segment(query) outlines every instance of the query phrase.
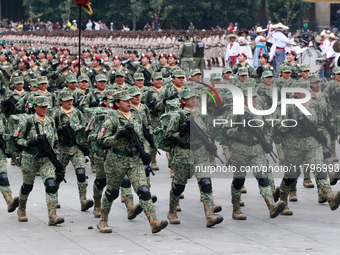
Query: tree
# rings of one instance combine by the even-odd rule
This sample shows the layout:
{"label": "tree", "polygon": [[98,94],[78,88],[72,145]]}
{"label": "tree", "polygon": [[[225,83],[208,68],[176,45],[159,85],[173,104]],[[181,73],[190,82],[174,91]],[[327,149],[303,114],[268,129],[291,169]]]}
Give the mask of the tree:
{"label": "tree", "polygon": [[[173,5],[168,5],[163,7],[163,6],[164,2],[163,0],[150,0],[150,5],[159,18],[159,21],[162,21],[159,23],[159,27],[161,27],[164,21],[168,16],[173,9]],[[149,12],[149,16],[151,17],[152,16],[152,12]],[[163,8],[163,12],[161,14],[162,9]]]}
{"label": "tree", "polygon": [[137,30],[136,29],[136,24],[139,19],[142,15],[144,11],[145,8],[142,2],[142,0],[130,0],[131,4],[130,6],[132,11],[132,13],[130,13],[130,16],[132,16],[133,26],[133,31]]}
{"label": "tree", "polygon": [[301,0],[271,0],[269,1],[268,2],[268,13],[271,19],[275,21],[276,22],[281,22],[286,25],[289,26],[292,24],[296,23],[298,20],[302,20],[302,14],[306,11],[311,7],[310,3],[307,3]]}
{"label": "tree", "polygon": [[69,20],[70,20],[71,8],[72,3],[73,5],[73,0],[65,0],[63,4],[64,5],[59,5],[59,7],[58,7],[61,13],[61,17],[63,21],[63,23],[66,23],[68,19]]}

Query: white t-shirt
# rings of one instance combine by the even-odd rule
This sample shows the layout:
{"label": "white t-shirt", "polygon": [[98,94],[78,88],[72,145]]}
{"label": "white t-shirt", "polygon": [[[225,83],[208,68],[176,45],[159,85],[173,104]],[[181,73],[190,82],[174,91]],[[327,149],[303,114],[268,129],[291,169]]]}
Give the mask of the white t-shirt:
{"label": "white t-shirt", "polygon": [[259,40],[264,39],[266,39],[262,36],[260,35],[258,36],[257,36],[255,40],[255,44],[258,45],[265,46],[266,44],[266,42],[262,42]]}
{"label": "white t-shirt", "polygon": [[86,24],[86,29],[88,30],[92,30],[92,22],[91,24],[90,22]]}

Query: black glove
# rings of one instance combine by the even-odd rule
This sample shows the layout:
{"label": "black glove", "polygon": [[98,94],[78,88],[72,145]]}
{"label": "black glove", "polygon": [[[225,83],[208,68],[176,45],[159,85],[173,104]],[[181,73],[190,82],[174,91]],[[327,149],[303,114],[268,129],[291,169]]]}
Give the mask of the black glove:
{"label": "black glove", "polygon": [[69,68],[69,65],[68,65],[60,70],[62,71],[63,72]]}
{"label": "black glove", "polygon": [[76,76],[77,78],[78,79],[81,74],[79,71]]}
{"label": "black glove", "polygon": [[267,154],[271,152],[272,152],[273,148],[272,144],[271,143],[267,143],[267,144],[265,151],[266,155]]}
{"label": "black glove", "polygon": [[9,102],[8,100],[2,100],[1,103],[1,105],[6,106],[10,103]]}
{"label": "black glove", "polygon": [[184,135],[190,131],[190,126],[187,124],[181,124],[180,126],[179,124],[178,132],[179,130],[179,134],[181,137],[186,136]]}
{"label": "black glove", "polygon": [[54,80],[58,78],[58,77],[57,73],[56,75],[54,71],[51,75],[51,79]]}
{"label": "black glove", "polygon": [[150,154],[149,153],[145,153],[144,157],[142,157],[143,164],[145,165],[149,165],[151,163],[152,159]]}
{"label": "black glove", "polygon": [[60,183],[64,180],[65,174],[60,173],[56,173],[56,183]]}
{"label": "black glove", "polygon": [[60,135],[63,133],[63,128],[57,128],[57,134]]}
{"label": "black glove", "polygon": [[73,106],[77,108],[79,106],[79,102],[73,102]]}
{"label": "black glove", "polygon": [[37,147],[40,143],[38,140],[34,139],[32,140],[30,140],[27,145],[28,148]]}
{"label": "black glove", "polygon": [[99,106],[98,105],[98,102],[96,101],[92,102],[89,104],[89,106],[90,108],[95,107]]}
{"label": "black glove", "polygon": [[153,109],[155,106],[155,101],[153,100],[148,103],[146,103],[146,105],[149,109]]}
{"label": "black glove", "polygon": [[328,139],[326,137],[323,133],[322,131],[318,131],[318,136],[317,140],[323,145],[327,145],[327,143]]}
{"label": "black glove", "polygon": [[51,93],[52,92],[52,88],[53,87],[49,86],[47,87],[47,91]]}
{"label": "black glove", "polygon": [[129,135],[129,131],[128,131],[124,129],[124,130],[119,131],[115,136],[116,140],[118,140],[124,137],[128,137]]}
{"label": "black glove", "polygon": [[48,74],[47,70],[44,69],[41,73],[41,76],[46,76]]}
{"label": "black glove", "polygon": [[90,151],[89,148],[85,147],[84,148],[84,156],[89,156],[90,155]]}
{"label": "black glove", "polygon": [[0,94],[2,94],[2,95],[6,93],[6,89],[4,88],[0,88]]}
{"label": "black glove", "polygon": [[178,139],[171,135],[167,136],[166,138],[169,142],[170,144],[174,144],[178,142]]}

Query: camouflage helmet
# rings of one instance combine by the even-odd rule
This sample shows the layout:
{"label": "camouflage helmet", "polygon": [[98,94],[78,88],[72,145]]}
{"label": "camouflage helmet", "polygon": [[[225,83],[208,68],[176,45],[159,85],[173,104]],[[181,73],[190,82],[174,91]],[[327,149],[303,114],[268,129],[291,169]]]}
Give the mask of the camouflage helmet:
{"label": "camouflage helmet", "polygon": [[222,73],[222,74],[230,72],[231,74],[232,72],[232,71],[231,67],[227,66],[223,68]]}
{"label": "camouflage helmet", "polygon": [[58,95],[59,99],[62,101],[67,101],[75,99],[73,97],[73,93],[68,89],[66,90],[62,90]]}
{"label": "camouflage helmet", "polygon": [[[242,90],[244,97],[248,97],[248,88],[243,88]],[[252,97],[257,97],[258,96],[257,92],[255,88],[253,88],[251,89],[252,93]]]}
{"label": "camouflage helmet", "polygon": [[332,73],[333,74],[340,74],[340,66],[333,68]]}
{"label": "camouflage helmet", "polygon": [[304,72],[305,71],[310,71],[310,65],[306,64],[300,66],[300,71]]}
{"label": "camouflage helmet", "polygon": [[90,81],[89,77],[85,74],[81,74],[78,78],[78,82],[86,81],[89,82]]}
{"label": "camouflage helmet", "polygon": [[267,70],[263,72],[261,78],[273,77],[274,76],[272,71],[268,70]]}
{"label": "camouflage helmet", "polygon": [[99,74],[95,76],[95,80],[96,82],[101,81],[107,81],[107,79],[105,75],[103,74]]}
{"label": "camouflage helmet", "polygon": [[124,71],[123,70],[120,70],[116,71],[115,76],[118,77],[116,76],[121,76],[126,77],[126,75]]}
{"label": "camouflage helmet", "polygon": [[131,86],[130,88],[129,86],[128,92],[131,97],[138,96],[136,95],[141,95],[141,93],[139,87],[135,86]]}
{"label": "camouflage helmet", "polygon": [[128,91],[126,90],[120,90],[122,91],[118,91],[113,94],[113,101],[121,100],[124,101],[131,100],[132,98],[128,93]]}
{"label": "camouflage helmet", "polygon": [[312,74],[314,75],[309,75],[307,78],[307,79],[310,83],[314,83],[319,82],[321,81],[319,75],[317,74]]}
{"label": "camouflage helmet", "polygon": [[37,84],[39,85],[40,84],[47,83],[48,85],[48,80],[46,76],[41,76],[37,78]]}
{"label": "camouflage helmet", "polygon": [[103,98],[104,98],[112,100],[114,97],[113,96],[115,92],[114,90],[105,90],[103,93]]}
{"label": "camouflage helmet", "polygon": [[182,99],[188,99],[192,97],[199,97],[199,94],[194,91],[195,90],[187,89],[182,89],[179,94],[179,97]]}
{"label": "camouflage helmet", "polygon": [[17,77],[13,77],[13,84],[17,85],[18,84],[23,84],[24,82],[24,80],[22,76],[15,76]]}
{"label": "camouflage helmet", "polygon": [[134,73],[133,79],[136,80],[145,80],[143,73],[136,73],[138,72]]}
{"label": "camouflage helmet", "polygon": [[70,83],[77,83],[77,79],[76,75],[72,74],[73,75],[68,75],[66,78],[65,82]]}
{"label": "camouflage helmet", "polygon": [[245,67],[240,67],[239,69],[238,67],[238,72],[237,73],[239,76],[248,75],[248,69]]}
{"label": "camouflage helmet", "polygon": [[219,73],[211,73],[210,76],[210,80],[220,80],[221,78],[221,74]]}
{"label": "camouflage helmet", "polygon": [[196,76],[194,75],[201,74],[202,75],[201,71],[199,70],[201,69],[193,69],[191,73],[191,76]]}
{"label": "camouflage helmet", "polygon": [[177,70],[175,70],[173,74],[174,77],[181,78],[185,78],[185,72],[183,70],[179,69]]}
{"label": "camouflage helmet", "polygon": [[160,72],[154,72],[152,76],[153,81],[154,80],[161,79],[164,77],[162,77],[162,73]]}
{"label": "camouflage helmet", "polygon": [[37,96],[33,98],[33,104],[38,106],[41,107],[49,106],[48,98],[44,96]]}
{"label": "camouflage helmet", "polygon": [[287,72],[291,73],[291,67],[287,65],[286,65],[282,67],[281,72],[285,73],[289,73]]}

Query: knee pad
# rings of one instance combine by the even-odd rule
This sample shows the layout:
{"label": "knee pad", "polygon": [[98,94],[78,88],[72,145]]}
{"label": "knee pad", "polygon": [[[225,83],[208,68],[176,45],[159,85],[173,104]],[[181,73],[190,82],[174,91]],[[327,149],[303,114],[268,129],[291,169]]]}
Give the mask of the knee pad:
{"label": "knee pad", "polygon": [[85,170],[84,168],[80,168],[76,169],[76,174],[78,182],[82,182],[81,183],[86,181],[86,177]]}
{"label": "knee pad", "polygon": [[21,187],[21,191],[22,195],[27,195],[31,192],[33,188],[33,184],[31,185],[23,183],[23,185]]}
{"label": "knee pad", "polygon": [[232,184],[233,186],[236,190],[240,190],[243,186],[245,181],[245,178],[234,178]]}
{"label": "knee pad", "polygon": [[259,186],[264,187],[268,187],[270,185],[269,180],[266,176],[265,178],[259,178],[258,180]]}
{"label": "knee pad", "polygon": [[113,202],[119,195],[119,190],[107,190],[106,189],[105,194],[109,202]]}
{"label": "knee pad", "polygon": [[145,186],[142,186],[138,189],[137,194],[139,197],[141,199],[145,201],[151,199],[151,194],[147,186],[143,185]]}
{"label": "knee pad", "polygon": [[121,185],[121,187],[126,188],[130,188],[131,187],[131,183],[127,176],[125,174],[123,181]]}
{"label": "knee pad", "polygon": [[283,178],[283,180],[286,186],[290,186],[298,179],[296,178]]}
{"label": "knee pad", "polygon": [[327,169],[322,167],[318,167],[315,171],[315,178],[320,179],[327,179]]}
{"label": "knee pad", "polygon": [[172,187],[173,194],[176,196],[180,196],[184,191],[185,189],[185,185],[181,185],[175,184],[175,187]]}
{"label": "knee pad", "polygon": [[3,172],[1,173],[0,174],[0,186],[4,186],[3,187],[11,185],[9,183],[9,182],[8,178],[7,173]]}
{"label": "knee pad", "polygon": [[212,193],[212,187],[211,178],[202,178],[199,182],[200,187],[202,192],[204,193],[208,193],[208,194]]}
{"label": "knee pad", "polygon": [[45,189],[46,193],[55,194],[57,192],[57,188],[56,183],[54,179],[55,178],[48,178],[47,180],[46,178],[44,185],[45,185]]}
{"label": "knee pad", "polygon": [[107,184],[106,179],[98,179],[96,178],[94,182],[96,186],[99,190],[102,190],[106,185]]}

